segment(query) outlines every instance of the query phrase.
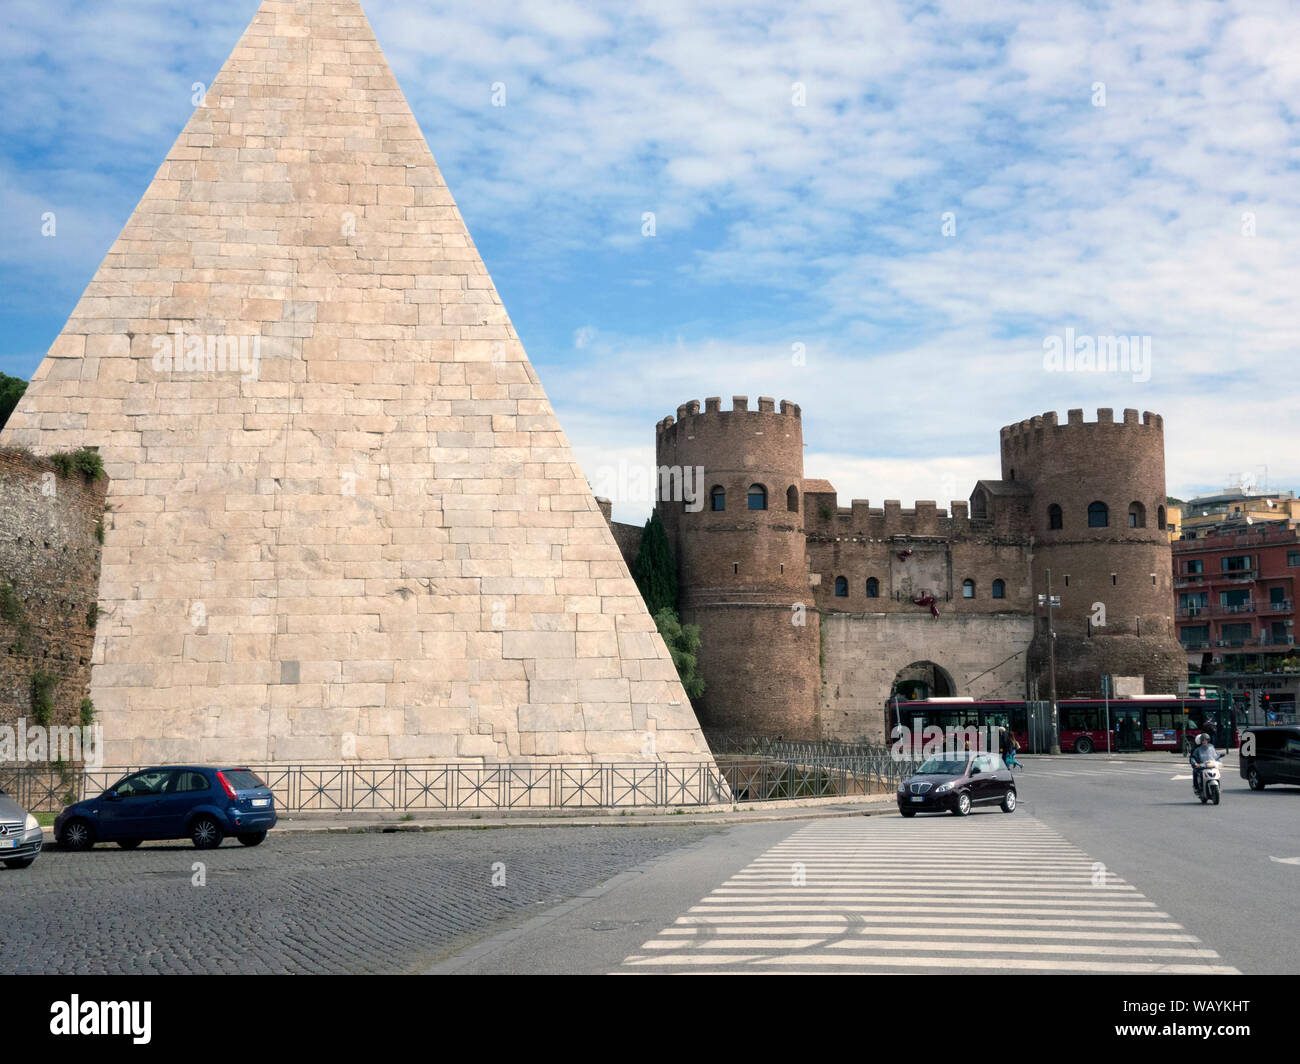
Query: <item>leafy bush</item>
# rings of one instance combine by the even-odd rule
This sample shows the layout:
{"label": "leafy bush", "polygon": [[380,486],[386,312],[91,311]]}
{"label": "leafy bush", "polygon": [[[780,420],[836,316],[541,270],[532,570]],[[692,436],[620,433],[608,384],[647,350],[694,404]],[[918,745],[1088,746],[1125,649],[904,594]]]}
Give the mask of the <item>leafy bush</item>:
{"label": "leafy bush", "polygon": [[664,607],[654,615],[656,625],[668,648],[686,693],[690,699],[700,698],[707,687],[702,677],[696,675],[698,652],[702,645],[699,626],[693,625],[682,625],[674,609]]}
{"label": "leafy bush", "polygon": [[102,479],[105,474],[102,459],[98,452],[86,447],[73,452],[67,452],[51,455],[50,459],[59,473],[64,476],[70,476],[75,472],[81,473],[86,479],[93,482]]}
{"label": "leafy bush", "polygon": [[95,717],[95,709],[93,701],[87,697],[82,697],[80,705],[80,722],[82,727],[89,727],[94,723]]}

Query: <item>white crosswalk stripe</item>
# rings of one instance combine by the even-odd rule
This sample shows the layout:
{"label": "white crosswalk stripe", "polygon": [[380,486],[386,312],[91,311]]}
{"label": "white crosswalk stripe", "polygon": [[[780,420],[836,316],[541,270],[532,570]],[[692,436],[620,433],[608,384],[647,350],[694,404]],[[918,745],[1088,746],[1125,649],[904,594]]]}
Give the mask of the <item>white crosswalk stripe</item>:
{"label": "white crosswalk stripe", "polygon": [[623,962],[620,972],[761,973],[977,971],[1087,973],[1237,974],[1219,956],[1135,889],[1033,817],[985,814],[966,818],[901,818],[882,816],[817,821],[803,827],[736,873]]}

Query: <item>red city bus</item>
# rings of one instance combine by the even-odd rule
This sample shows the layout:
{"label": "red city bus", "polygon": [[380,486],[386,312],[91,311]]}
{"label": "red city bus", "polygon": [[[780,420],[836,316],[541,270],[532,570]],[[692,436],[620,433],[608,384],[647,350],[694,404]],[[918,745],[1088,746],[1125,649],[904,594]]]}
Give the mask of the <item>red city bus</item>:
{"label": "red city bus", "polygon": [[1099,699],[1060,700],[1058,704],[1060,746],[1063,752],[1089,753],[1094,751],[1127,752],[1146,750],[1165,750],[1177,753],[1188,750],[1196,735],[1205,730],[1219,749],[1232,749],[1238,745],[1235,715],[1231,708],[1224,710],[1218,698],[1196,698],[1148,695],[1137,697],[1113,699],[1108,703]]}
{"label": "red city bus", "polygon": [[[1146,696],[1110,700],[1109,705],[1102,699],[1068,699],[1058,701],[1059,741],[1062,752],[1125,752],[1149,750],[1185,751],[1200,731],[1205,730],[1220,750],[1238,746],[1235,712],[1223,707],[1219,699],[1170,696]],[[914,744],[924,742],[924,728],[939,727],[947,738],[950,729],[979,728],[978,747],[988,745],[989,728],[1008,727],[1024,752],[1029,749],[1029,708],[1023,700],[976,700],[972,698],[936,698],[920,701],[894,700],[887,709],[890,730],[900,725],[912,732]]]}
{"label": "red city bus", "polygon": [[[976,700],[972,698],[950,697],[912,701],[899,699],[889,703],[889,724],[891,743],[896,737],[891,731],[899,725],[911,731],[913,743],[918,745],[924,740],[923,731],[929,727],[939,727],[948,737],[950,729],[978,729],[977,748],[982,749],[989,745],[988,737],[1000,727],[1006,727],[1012,732],[1022,751],[1028,750],[1028,708],[1024,701],[1006,700]],[[991,744],[996,751],[997,740],[995,736]]]}

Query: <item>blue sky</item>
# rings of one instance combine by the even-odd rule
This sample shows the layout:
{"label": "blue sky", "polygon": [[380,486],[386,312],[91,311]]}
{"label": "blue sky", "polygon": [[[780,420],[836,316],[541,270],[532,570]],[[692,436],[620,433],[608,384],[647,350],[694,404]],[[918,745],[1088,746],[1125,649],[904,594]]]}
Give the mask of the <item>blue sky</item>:
{"label": "blue sky", "polygon": [[[1287,3],[800,2],[442,3],[432,0],[367,0],[364,6],[583,466],[597,487],[620,467],[653,461],[653,423],[691,398],[770,395],[803,405],[807,475],[832,479],[843,501],[965,497],[976,478],[997,475],[998,426],[1049,410],[1139,407],[1165,415],[1169,491],[1185,496],[1267,467],[1273,488],[1300,487],[1300,415],[1294,366],[1300,342],[1300,132],[1300,12]],[[197,5],[160,0],[9,0],[0,11],[0,195],[0,371],[29,377],[191,112],[193,83],[210,83],[259,5],[253,0]],[[1043,342],[1071,327],[1078,336],[1150,336],[1150,376],[1045,371]],[[618,517],[644,516],[644,500],[617,498]],[[57,236],[41,237],[44,212],[56,213]],[[505,84],[506,106],[492,107],[492,85]],[[655,213],[655,236],[642,236],[643,213]],[[794,365],[791,345],[804,344],[807,364]]]}

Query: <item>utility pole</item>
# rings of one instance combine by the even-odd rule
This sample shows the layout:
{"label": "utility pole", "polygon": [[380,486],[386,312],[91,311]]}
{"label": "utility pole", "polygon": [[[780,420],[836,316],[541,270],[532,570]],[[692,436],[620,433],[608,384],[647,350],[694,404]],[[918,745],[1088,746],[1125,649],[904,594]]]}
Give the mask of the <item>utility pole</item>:
{"label": "utility pole", "polygon": [[1060,599],[1052,594],[1052,580],[1051,569],[1046,569],[1047,594],[1038,596],[1039,605],[1046,605],[1048,626],[1050,686],[1052,713],[1052,731],[1050,753],[1057,756],[1061,753],[1059,741],[1059,710],[1057,692],[1055,646],[1056,635],[1053,620],[1053,609],[1060,606]]}

